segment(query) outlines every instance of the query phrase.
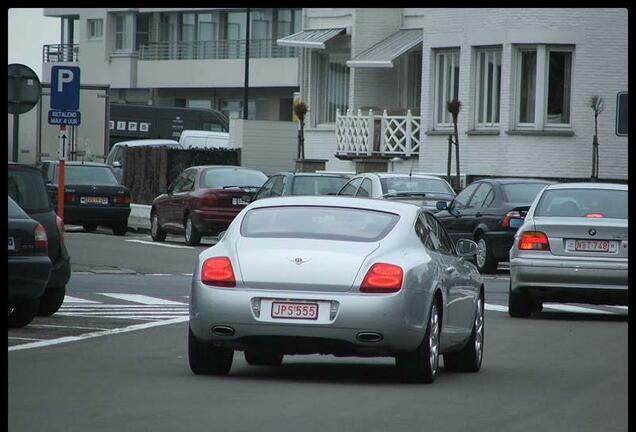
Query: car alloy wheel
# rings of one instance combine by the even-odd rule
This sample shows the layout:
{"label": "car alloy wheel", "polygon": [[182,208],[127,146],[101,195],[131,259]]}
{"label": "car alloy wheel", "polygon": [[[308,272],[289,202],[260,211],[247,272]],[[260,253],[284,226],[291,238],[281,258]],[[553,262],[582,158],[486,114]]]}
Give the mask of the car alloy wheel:
{"label": "car alloy wheel", "polygon": [[474,343],[476,356],[478,364],[481,364],[483,353],[484,328],[483,305],[483,300],[481,296],[478,299],[474,325],[476,334]]}
{"label": "car alloy wheel", "polygon": [[188,244],[191,240],[192,234],[192,223],[189,217],[186,220],[185,235],[185,239]]}
{"label": "car alloy wheel", "polygon": [[430,319],[429,322],[430,329],[429,340],[430,353],[429,356],[429,364],[431,371],[431,375],[434,377],[437,373],[438,366],[439,362],[439,316],[435,302],[434,302],[432,306]]}
{"label": "car alloy wheel", "polygon": [[201,237],[201,233],[197,229],[192,222],[191,218],[188,214],[185,219],[185,224],[184,237],[186,245],[191,246],[196,246],[200,244]]}
{"label": "car alloy wheel", "polygon": [[479,239],[477,244],[478,246],[476,257],[476,261],[479,268],[483,268],[485,266],[487,257],[487,246],[484,238],[483,237]]}
{"label": "car alloy wheel", "polygon": [[157,226],[158,222],[156,214],[153,214],[153,216],[151,222],[151,233],[153,237],[156,237],[157,235]]}
{"label": "car alloy wheel", "polygon": [[161,227],[159,223],[157,214],[154,211],[151,215],[151,236],[154,241],[161,242],[165,240],[167,234]]}

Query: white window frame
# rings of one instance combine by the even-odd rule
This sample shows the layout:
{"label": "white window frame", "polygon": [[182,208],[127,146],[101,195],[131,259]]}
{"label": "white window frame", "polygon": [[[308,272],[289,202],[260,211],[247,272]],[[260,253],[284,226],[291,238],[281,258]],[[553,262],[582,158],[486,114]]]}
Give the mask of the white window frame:
{"label": "white window frame", "polygon": [[[455,81],[459,80],[459,76],[455,76],[455,65],[460,65],[461,53],[459,48],[454,48],[452,49],[445,49],[435,50],[434,74],[435,78],[434,85],[434,99],[433,103],[434,111],[434,129],[449,129],[453,127],[452,116],[447,111],[445,106],[447,101],[443,101],[444,105],[442,108],[442,119],[439,118],[439,101],[440,83],[439,68],[440,62],[443,58],[444,64],[443,70],[442,85],[444,94],[446,94],[448,86],[446,82],[447,70],[447,58],[450,57],[450,64],[452,67],[451,81],[449,85],[451,85],[453,89]],[[447,116],[448,122],[444,122]],[[459,72],[461,74],[461,66]]]}
{"label": "white window frame", "polygon": [[[130,53],[134,51],[135,47],[136,20],[134,14],[130,13],[118,13],[114,15],[114,51],[120,53]],[[124,32],[117,32],[117,20],[120,16],[124,21]],[[117,34],[123,34],[123,47],[117,47]]]}
{"label": "white window frame", "polygon": [[[101,18],[88,18],[87,21],[87,40],[99,40],[103,39],[103,28],[104,20]],[[98,34],[93,35],[93,30],[98,30],[99,30]]]}
{"label": "white window frame", "polygon": [[[500,127],[501,111],[501,85],[497,86],[497,67],[493,72],[493,81],[491,84],[486,78],[486,90],[490,91],[493,103],[492,109],[497,111],[499,119],[494,122],[494,113],[492,122],[479,122],[480,117],[481,103],[480,97],[481,95],[481,81],[480,56],[485,55],[485,65],[487,71],[488,60],[490,56],[494,56],[495,66],[497,65],[497,56],[500,65],[503,57],[503,49],[501,45],[496,47],[480,47],[475,49],[474,74],[475,83],[474,104],[474,121],[477,129],[495,129]],[[484,119],[486,119],[487,111],[487,103],[484,103]],[[499,105],[495,104],[499,98]],[[498,80],[501,82],[501,75]],[[499,97],[497,98],[497,92]]]}
{"label": "white window frame", "polygon": [[[316,124],[328,124],[332,125],[336,123],[335,112],[333,114],[334,116],[333,121],[329,121],[329,108],[327,102],[329,85],[338,85],[345,84],[344,90],[341,96],[344,101],[343,107],[349,107],[349,91],[351,79],[350,68],[346,67],[346,62],[351,57],[346,54],[342,53],[331,53],[323,54],[321,53],[316,55],[315,68],[316,73],[315,76],[319,77],[316,83],[316,88],[315,92],[316,100]],[[329,61],[337,60],[344,66],[344,70],[348,75],[344,82],[336,82],[336,77],[329,73]]]}
{"label": "white window frame", "polygon": [[[527,129],[534,130],[568,130],[572,129],[572,103],[575,54],[576,47],[572,45],[557,45],[541,44],[527,45],[523,44],[514,46],[515,73],[514,118],[514,128],[521,130]],[[550,52],[571,52],[570,81],[570,90],[569,107],[570,119],[569,123],[547,123],[547,107],[549,71],[549,58]],[[523,123],[519,122],[519,106],[521,94],[521,51],[536,50],[536,61],[535,106],[534,123]]]}

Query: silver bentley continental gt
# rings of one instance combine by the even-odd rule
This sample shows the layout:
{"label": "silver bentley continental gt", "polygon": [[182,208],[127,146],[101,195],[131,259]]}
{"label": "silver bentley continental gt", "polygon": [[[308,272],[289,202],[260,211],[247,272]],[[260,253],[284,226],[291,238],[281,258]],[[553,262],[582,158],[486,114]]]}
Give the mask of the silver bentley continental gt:
{"label": "silver bentley continental gt", "polygon": [[235,350],[243,351],[248,365],[280,365],[284,355],[318,353],[339,356],[395,356],[397,366],[408,381],[432,383],[437,375],[440,353],[446,370],[477,372],[481,367],[484,342],[484,285],[476,267],[465,258],[476,253],[476,244],[468,239],[453,244],[443,227],[431,213],[412,204],[383,200],[322,196],[265,198],[254,202],[240,212],[218,243],[200,254],[193,277],[190,301],[189,346],[189,366],[195,374],[228,374]]}

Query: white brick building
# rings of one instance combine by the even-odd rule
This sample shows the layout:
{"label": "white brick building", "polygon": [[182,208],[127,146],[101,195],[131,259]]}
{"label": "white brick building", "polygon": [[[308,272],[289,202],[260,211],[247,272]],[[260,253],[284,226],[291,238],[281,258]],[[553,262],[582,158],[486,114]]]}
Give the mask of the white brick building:
{"label": "white brick building", "polygon": [[592,171],[592,141],[594,133],[594,114],[588,104],[591,96],[598,95],[604,98],[605,108],[598,120],[600,151],[599,175],[601,179],[623,181],[627,179],[627,132],[617,133],[617,95],[628,92],[628,30],[626,9],[304,9],[304,32],[284,38],[279,44],[304,48],[301,58],[301,93],[310,110],[306,132],[306,158],[328,159],[327,170],[355,171],[354,158],[409,157],[407,161],[393,164],[395,170],[414,170],[433,173],[446,173],[448,136],[452,129],[444,102],[457,97],[463,104],[458,123],[462,172],[470,177],[491,176],[542,177],[564,179],[588,179]]}

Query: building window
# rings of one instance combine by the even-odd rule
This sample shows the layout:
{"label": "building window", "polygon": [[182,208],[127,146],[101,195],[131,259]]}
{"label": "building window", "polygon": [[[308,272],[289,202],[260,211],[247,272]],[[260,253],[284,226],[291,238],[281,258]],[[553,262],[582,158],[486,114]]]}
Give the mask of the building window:
{"label": "building window", "polygon": [[274,10],[276,14],[276,38],[278,39],[299,32],[301,29],[301,18],[300,9],[288,9],[278,8]]}
{"label": "building window", "polygon": [[134,16],[131,14],[115,14],[115,50],[120,51],[132,51],[133,47],[133,38]]}
{"label": "building window", "polygon": [[436,53],[435,94],[435,127],[452,127],[452,117],[446,108],[447,102],[458,99],[459,77],[459,50],[454,50],[450,51],[439,51]]}
{"label": "building window", "polygon": [[187,107],[196,108],[205,108],[210,109],[211,107],[211,101],[207,99],[188,99],[187,102]]}
{"label": "building window", "polygon": [[476,91],[475,106],[477,127],[493,127],[499,125],[500,90],[501,82],[501,62],[502,50],[500,49],[485,49],[477,51],[475,73]]}
{"label": "building window", "polygon": [[88,39],[101,39],[103,36],[103,19],[87,19],[87,29]]}
{"label": "building window", "polygon": [[135,47],[138,52],[142,45],[147,45],[149,41],[150,18],[150,14],[137,14],[136,18]]}
{"label": "building window", "polygon": [[530,128],[542,130],[547,127],[569,127],[571,122],[570,116],[573,55],[574,51],[572,47],[538,45],[529,47],[519,47],[517,51],[517,126],[521,128]]}
{"label": "building window", "polygon": [[[230,119],[243,119],[243,99],[226,99],[220,101],[220,110]],[[248,117],[253,120],[256,119],[256,101],[252,99],[248,99]]]}
{"label": "building window", "polygon": [[349,101],[349,75],[350,71],[346,64],[347,59],[347,55],[335,54],[325,55],[321,54],[317,54],[317,86],[316,91],[318,107],[316,121],[318,123],[335,123],[336,117],[336,110],[339,109],[342,113],[346,112]]}

